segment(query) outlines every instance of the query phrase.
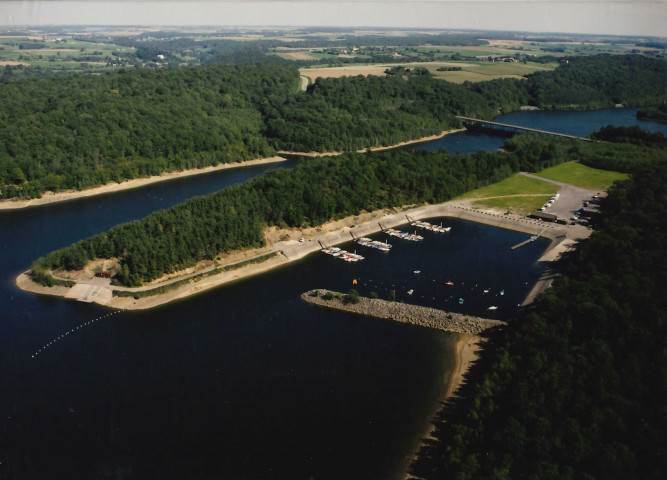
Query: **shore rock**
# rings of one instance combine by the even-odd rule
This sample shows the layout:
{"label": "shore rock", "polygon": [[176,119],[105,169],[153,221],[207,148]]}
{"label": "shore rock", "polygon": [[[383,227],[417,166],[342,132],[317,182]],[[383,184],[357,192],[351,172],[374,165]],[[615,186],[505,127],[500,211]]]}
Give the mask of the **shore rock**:
{"label": "shore rock", "polygon": [[[476,335],[487,329],[504,324],[504,322],[444,311],[439,309],[364,297],[360,297],[358,303],[345,302],[345,294],[324,289],[304,292],[300,297],[306,302],[323,307],[367,316],[438,329],[444,331]],[[328,292],[332,293],[335,297],[329,300],[322,297]]]}

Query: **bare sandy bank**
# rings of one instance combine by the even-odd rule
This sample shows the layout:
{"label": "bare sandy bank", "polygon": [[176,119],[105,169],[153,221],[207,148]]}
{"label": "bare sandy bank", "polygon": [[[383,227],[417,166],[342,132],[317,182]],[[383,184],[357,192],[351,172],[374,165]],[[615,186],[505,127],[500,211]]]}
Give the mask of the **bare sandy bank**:
{"label": "bare sandy bank", "polygon": [[241,162],[227,163],[209,167],[164,173],[161,175],[134,179],[119,183],[111,183],[81,191],[49,192],[45,192],[41,198],[26,200],[16,199],[0,200],[0,210],[17,209],[60,202],[97,195],[121,191],[135,188],[162,181],[195,175],[204,174],[226,169],[273,163],[287,160],[285,158],[278,156],[249,160]]}
{"label": "bare sandy bank", "polygon": [[[484,339],[478,336],[463,334],[457,334],[454,346],[454,364],[448,376],[443,379],[446,386],[445,395],[443,396],[441,405],[437,410],[433,412],[430,418],[434,419],[438,413],[442,410],[448,401],[454,397],[458,389],[463,383],[466,374],[471,366],[478,358]],[[419,453],[422,447],[430,440],[434,440],[433,433],[435,429],[435,425],[432,420],[421,436],[421,440],[410,460],[406,462],[402,470],[404,479],[409,480],[418,478],[409,473],[410,467],[419,457]]]}
{"label": "bare sandy bank", "polygon": [[[357,153],[364,153],[368,151],[382,151],[396,148],[408,145],[426,142],[438,139],[450,134],[460,132],[466,130],[463,128],[458,129],[453,129],[442,131],[441,133],[416,139],[401,142],[387,146],[380,146],[357,150]],[[316,151],[306,152],[289,151],[283,150],[278,152],[278,154],[295,155],[310,157],[334,156],[341,155],[344,151],[314,152]]]}
{"label": "bare sandy bank", "polygon": [[[384,228],[396,227],[407,222],[406,215],[412,219],[436,217],[454,217],[502,228],[535,235],[539,233],[553,241],[540,261],[548,261],[558,258],[560,252],[571,247],[571,242],[590,234],[585,227],[559,225],[491,211],[482,211],[464,206],[456,202],[399,209],[385,209],[349,217],[316,227],[303,229],[266,229],[267,246],[260,249],[236,252],[222,260],[231,264],[244,260],[252,260],[272,252],[277,254],[262,263],[251,263],[235,269],[200,278],[201,274],[222,266],[206,264],[140,288],[132,289],[110,286],[110,280],[93,277],[75,276],[68,278],[77,283],[63,295],[62,287],[47,289],[35,284],[24,274],[16,282],[20,288],[36,293],[60,296],[86,302],[93,302],[113,308],[126,309],[147,309],[190,296],[226,283],[261,273],[299,259],[321,249],[321,245],[330,246],[349,241],[354,237],[360,237],[375,233]],[[180,282],[179,286],[160,293],[140,298],[113,296],[113,290],[141,291],[165,286],[171,282]]]}

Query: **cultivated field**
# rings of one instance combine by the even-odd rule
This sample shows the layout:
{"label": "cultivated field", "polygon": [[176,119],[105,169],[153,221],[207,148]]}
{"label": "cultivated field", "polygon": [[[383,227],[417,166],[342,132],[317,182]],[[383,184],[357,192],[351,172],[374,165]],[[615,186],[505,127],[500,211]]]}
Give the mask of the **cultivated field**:
{"label": "cultivated field", "polygon": [[[455,83],[484,81],[499,78],[521,78],[525,75],[542,70],[551,70],[555,69],[555,64],[516,63],[494,62],[496,63],[478,62],[473,63],[467,62],[414,62],[412,63],[388,64],[380,64],[370,65],[358,64],[335,67],[326,67],[320,68],[316,66],[301,69],[301,75],[309,77],[313,81],[317,78],[337,78],[345,76],[366,75],[383,75],[386,69],[399,65],[409,68],[421,67],[426,68],[437,77]],[[437,71],[441,67],[460,67],[462,71]]]}

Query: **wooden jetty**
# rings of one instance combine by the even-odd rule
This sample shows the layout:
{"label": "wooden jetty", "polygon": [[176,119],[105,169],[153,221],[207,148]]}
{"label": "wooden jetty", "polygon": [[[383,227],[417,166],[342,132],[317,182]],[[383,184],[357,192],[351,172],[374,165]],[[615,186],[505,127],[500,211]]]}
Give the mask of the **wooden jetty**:
{"label": "wooden jetty", "polygon": [[520,247],[536,240],[544,233],[545,229],[542,229],[536,236],[532,236],[528,239],[522,242],[511,247],[512,250],[516,249]]}

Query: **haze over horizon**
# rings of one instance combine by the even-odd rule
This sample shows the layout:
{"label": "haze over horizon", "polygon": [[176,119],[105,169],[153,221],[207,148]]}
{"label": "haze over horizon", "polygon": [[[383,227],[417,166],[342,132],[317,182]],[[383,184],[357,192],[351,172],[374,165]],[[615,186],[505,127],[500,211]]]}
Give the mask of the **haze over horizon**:
{"label": "haze over horizon", "polygon": [[124,1],[64,1],[0,0],[0,26],[92,25],[193,26],[284,27],[375,27],[460,29],[608,35],[664,36],[664,28],[667,23],[667,1],[625,2],[621,1],[479,0],[407,0],[384,2],[377,0],[354,1],[350,0],[335,1],[299,0],[288,2],[276,0],[185,1],[181,0],[161,1],[140,0]]}

